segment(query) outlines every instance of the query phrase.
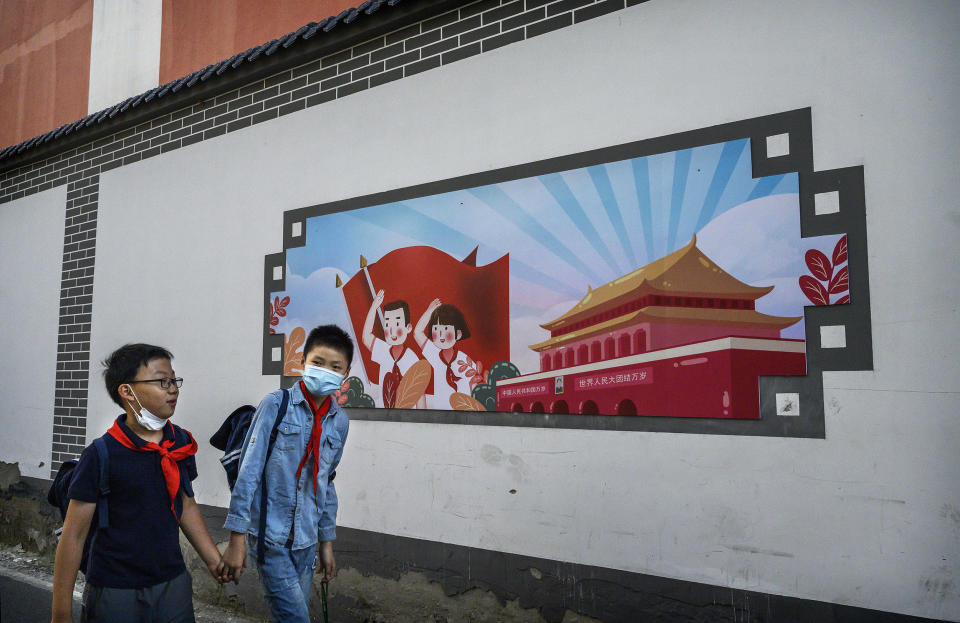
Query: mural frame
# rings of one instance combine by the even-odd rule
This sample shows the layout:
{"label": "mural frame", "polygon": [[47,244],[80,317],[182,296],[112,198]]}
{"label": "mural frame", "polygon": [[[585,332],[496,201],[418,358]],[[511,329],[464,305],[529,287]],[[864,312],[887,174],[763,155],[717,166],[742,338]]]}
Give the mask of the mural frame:
{"label": "mural frame", "polygon": [[[753,178],[789,173],[798,174],[801,238],[846,233],[852,299],[848,305],[805,306],[807,375],[803,376],[759,376],[760,419],[718,419],[694,417],[633,416],[413,410],[350,408],[350,417],[355,420],[467,425],[479,425],[809,438],[826,438],[822,372],[873,370],[873,360],[863,166],[817,171],[813,168],[811,107],[799,109],[648,139],[383,192],[286,211],[283,220],[283,251],[264,256],[263,375],[280,375],[281,386],[290,387],[297,377],[282,377],[284,334],[270,334],[271,293],[285,289],[286,251],[306,244],[306,220],[312,217],[572,169],[742,139],[750,139]],[[844,346],[821,344],[822,327],[844,336]],[[768,141],[788,147],[783,155],[768,156]],[[826,209],[817,211],[818,196],[824,197]]]}

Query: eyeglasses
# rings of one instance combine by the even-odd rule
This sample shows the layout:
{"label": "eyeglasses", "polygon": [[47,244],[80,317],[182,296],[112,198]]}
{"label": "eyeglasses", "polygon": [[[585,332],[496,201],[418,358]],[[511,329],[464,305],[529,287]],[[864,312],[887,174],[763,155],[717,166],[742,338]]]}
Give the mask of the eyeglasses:
{"label": "eyeglasses", "polygon": [[128,382],[130,383],[151,383],[155,382],[159,383],[162,389],[168,389],[171,383],[175,385],[178,388],[182,387],[183,382],[183,378],[178,377],[176,378],[166,378],[143,380],[136,380]]}

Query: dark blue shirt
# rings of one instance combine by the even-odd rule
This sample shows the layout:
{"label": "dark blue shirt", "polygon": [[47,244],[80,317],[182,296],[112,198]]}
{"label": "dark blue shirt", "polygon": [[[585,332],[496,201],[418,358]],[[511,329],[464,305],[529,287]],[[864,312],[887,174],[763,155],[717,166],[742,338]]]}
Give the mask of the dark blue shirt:
{"label": "dark blue shirt", "polygon": [[[161,458],[158,452],[137,451],[124,447],[110,435],[106,435],[109,463],[109,528],[97,531],[97,516],[93,515],[90,530],[96,531],[92,544],[85,581],[96,587],[125,588],[143,588],[171,580],[186,570],[179,542],[179,524],[170,509],[170,499],[161,467]],[[95,448],[91,445],[84,450],[75,469],[68,495],[70,499],[95,503],[98,499],[99,459]],[[194,495],[191,483],[197,476],[195,456],[180,460],[181,491],[190,498]],[[178,427],[164,426],[163,440],[176,439],[173,449],[190,444],[187,432]],[[128,438],[139,447],[147,443],[130,430],[123,421],[125,416],[121,415],[117,422]],[[177,516],[182,515],[182,503],[178,494],[175,501]]]}

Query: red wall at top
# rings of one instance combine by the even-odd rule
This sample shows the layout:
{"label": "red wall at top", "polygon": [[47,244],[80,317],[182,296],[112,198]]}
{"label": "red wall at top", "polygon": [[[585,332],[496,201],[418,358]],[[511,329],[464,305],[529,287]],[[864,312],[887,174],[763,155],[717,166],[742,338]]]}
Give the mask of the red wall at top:
{"label": "red wall at top", "polygon": [[87,114],[93,7],[93,0],[1,0],[0,5],[0,148],[15,144],[81,118]]}
{"label": "red wall at top", "polygon": [[159,81],[163,84],[253,47],[294,31],[312,21],[318,21],[360,4],[363,0],[279,0],[267,3],[260,0],[163,0],[163,16]]}

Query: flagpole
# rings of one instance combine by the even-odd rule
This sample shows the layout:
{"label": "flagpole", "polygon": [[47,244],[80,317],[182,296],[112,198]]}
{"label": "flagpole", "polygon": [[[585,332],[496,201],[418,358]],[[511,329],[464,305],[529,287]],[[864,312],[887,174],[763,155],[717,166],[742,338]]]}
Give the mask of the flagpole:
{"label": "flagpole", "polygon": [[[366,279],[372,299],[376,300],[376,291],[373,286],[372,281],[367,268],[367,260],[361,253],[360,260],[360,266]],[[381,308],[378,305],[377,312],[381,323],[381,327],[385,330],[386,328],[385,319]]]}
{"label": "flagpole", "polygon": [[[352,319],[349,306],[348,306],[345,293],[342,288],[343,282],[337,272],[336,277],[336,287],[341,293],[347,314],[349,328],[355,342],[358,346],[362,343],[357,338]],[[366,375],[366,368],[361,355],[359,368],[360,367],[362,378],[368,386],[372,383]]]}

